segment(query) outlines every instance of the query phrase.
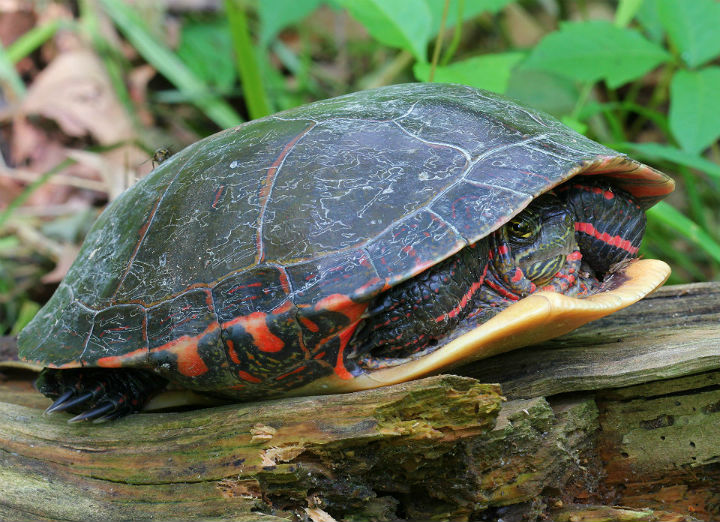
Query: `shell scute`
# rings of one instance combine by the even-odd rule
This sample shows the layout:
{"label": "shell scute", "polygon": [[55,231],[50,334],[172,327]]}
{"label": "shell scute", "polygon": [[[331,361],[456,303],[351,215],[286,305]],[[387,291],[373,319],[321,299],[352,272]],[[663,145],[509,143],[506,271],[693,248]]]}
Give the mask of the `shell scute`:
{"label": "shell scute", "polygon": [[292,263],[363,245],[402,216],[418,210],[439,191],[454,183],[468,166],[467,158],[455,148],[446,146],[430,146],[409,135],[392,122],[339,119],[320,122],[288,154],[275,180],[262,229],[265,259],[277,263]]}
{"label": "shell scute", "polygon": [[[501,186],[463,182],[452,187],[444,193],[439,195],[430,208],[459,232],[468,243],[475,243],[478,234],[483,237],[501,226],[512,215],[523,209],[533,198],[529,195]],[[497,203],[502,200],[502,204]]]}
{"label": "shell scute", "polygon": [[367,247],[368,254],[380,277],[385,280],[386,285],[392,285],[399,281],[407,279],[410,274],[416,273],[436,263],[439,257],[444,257],[445,252],[451,252],[456,251],[466,245],[465,240],[444,220],[432,212],[424,209],[411,215],[376,237]]}
{"label": "shell scute", "polygon": [[261,266],[232,275],[216,285],[212,290],[219,322],[223,324],[238,317],[245,316],[260,310],[270,311],[279,306],[288,299],[289,289],[286,282],[284,270],[278,267],[268,266]]}
{"label": "shell scute", "polygon": [[123,304],[109,307],[99,311],[95,316],[90,337],[87,344],[86,356],[94,358],[93,362],[103,358],[123,355],[131,352],[148,351],[147,326],[146,310],[143,306],[135,304]]}

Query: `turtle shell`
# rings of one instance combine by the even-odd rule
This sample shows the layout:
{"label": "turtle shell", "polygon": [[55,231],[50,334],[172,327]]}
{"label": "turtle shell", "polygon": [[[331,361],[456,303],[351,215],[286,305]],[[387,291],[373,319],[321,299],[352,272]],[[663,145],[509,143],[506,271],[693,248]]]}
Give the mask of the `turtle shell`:
{"label": "turtle shell", "polygon": [[[308,340],[333,330],[333,324],[357,321],[369,299],[485,237],[524,209],[534,198],[579,173],[606,175],[647,208],[673,190],[673,182],[667,176],[586,138],[547,115],[524,107],[498,95],[459,85],[439,84],[406,84],[365,91],[303,106],[215,134],[180,151],[110,204],[91,229],[77,259],[52,298],[18,338],[23,359],[48,367],[113,366],[149,367],[185,385],[209,391],[230,386],[238,371],[233,363],[245,362],[261,373],[293,373],[302,361],[323,360],[342,378],[342,345],[332,353],[308,352]],[[228,329],[242,327],[258,353],[249,355],[222,348]],[[281,384],[289,387],[306,381],[289,379]],[[244,372],[249,383],[261,378]]]}

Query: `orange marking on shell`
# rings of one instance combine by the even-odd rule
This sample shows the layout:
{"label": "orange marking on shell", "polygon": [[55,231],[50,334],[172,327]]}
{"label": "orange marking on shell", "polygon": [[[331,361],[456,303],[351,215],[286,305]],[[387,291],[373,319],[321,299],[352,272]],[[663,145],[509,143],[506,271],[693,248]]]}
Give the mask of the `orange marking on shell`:
{"label": "orange marking on shell", "polygon": [[279,380],[280,380],[285,378],[291,375],[302,371],[306,369],[306,366],[302,366],[297,368],[293,370],[279,376],[274,379]]}
{"label": "orange marking on shell", "polygon": [[232,361],[236,364],[240,364],[240,360],[235,349],[233,341],[231,339],[227,339],[226,341],[226,345],[228,349],[228,352]]}
{"label": "orange marking on shell", "polygon": [[249,382],[256,383],[260,383],[261,381],[262,380],[246,372],[241,370],[242,371],[238,371],[238,376],[244,380]]}
{"label": "orange marking on shell", "polygon": [[267,314],[262,312],[254,312],[246,316],[241,316],[223,324],[223,329],[236,324],[240,324],[253,339],[254,344],[260,351],[273,353],[278,352],[284,347],[284,342],[270,331],[267,325]]}
{"label": "orange marking on shell", "polygon": [[315,309],[319,311],[324,310],[337,312],[346,316],[352,323],[361,317],[368,305],[367,303],[357,303],[351,300],[347,295],[341,294],[332,294],[318,301],[315,306]]}
{"label": "orange marking on shell", "polygon": [[140,359],[141,354],[146,357],[148,352],[147,348],[141,348],[121,355],[104,357],[97,360],[97,364],[99,367],[112,368],[118,368],[126,365],[134,359]]}
{"label": "orange marking on shell", "polygon": [[190,377],[196,377],[202,375],[208,371],[208,367],[207,366],[198,352],[197,341],[193,344],[189,344],[183,348],[175,352],[177,356],[178,371],[183,375]]}
{"label": "orange marking on shell", "polygon": [[272,311],[273,314],[280,314],[284,313],[288,311],[292,308],[293,304],[290,300],[285,301],[285,302],[274,309]]}
{"label": "orange marking on shell", "polygon": [[182,374],[189,377],[196,377],[209,371],[207,366],[198,352],[199,341],[207,335],[213,334],[220,326],[217,322],[213,322],[205,328],[202,333],[196,336],[192,336],[184,335],[165,344],[151,349],[149,353],[154,353],[164,351],[169,351],[177,356],[178,371]]}
{"label": "orange marking on shell", "polygon": [[336,374],[342,379],[347,380],[353,379],[353,375],[345,368],[344,361],[344,350],[346,347],[359,322],[357,321],[338,334],[338,337],[340,341],[340,347],[336,364],[334,370]]}
{"label": "orange marking on shell", "polygon": [[305,317],[300,317],[300,322],[312,332],[315,333],[319,331],[319,326],[315,323],[309,319]]}

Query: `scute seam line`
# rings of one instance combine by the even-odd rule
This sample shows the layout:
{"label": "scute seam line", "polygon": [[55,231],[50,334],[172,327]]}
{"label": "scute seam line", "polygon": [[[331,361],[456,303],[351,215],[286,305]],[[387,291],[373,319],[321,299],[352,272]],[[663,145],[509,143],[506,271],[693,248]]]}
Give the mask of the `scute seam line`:
{"label": "scute seam line", "polygon": [[183,164],[178,170],[176,174],[167,186],[152,210],[144,230],[143,235],[139,240],[135,249],[129,261],[121,279],[110,298],[111,302],[112,302],[123,284],[132,267],[135,259],[151,227],[157,213],[157,212],[170,188],[177,179],[189,162],[199,154],[202,147],[198,147],[198,150],[193,153]]}

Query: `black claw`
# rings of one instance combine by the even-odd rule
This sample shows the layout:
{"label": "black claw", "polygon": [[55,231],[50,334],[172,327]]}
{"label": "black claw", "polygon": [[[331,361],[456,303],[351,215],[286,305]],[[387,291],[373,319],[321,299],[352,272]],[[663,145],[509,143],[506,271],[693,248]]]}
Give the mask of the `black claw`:
{"label": "black claw", "polygon": [[63,411],[59,410],[63,403],[69,399],[73,394],[72,388],[64,393],[59,397],[46,409],[44,413],[48,414],[52,413],[56,411]]}
{"label": "black claw", "polygon": [[45,412],[52,413],[60,411],[64,411],[75,406],[77,406],[87,401],[92,398],[94,394],[92,392],[88,392],[84,394],[71,400],[67,400],[60,404],[56,406],[54,404]]}
{"label": "black claw", "polygon": [[148,399],[165,387],[166,381],[150,371],[138,369],[121,369],[83,368],[62,370],[46,368],[38,377],[36,386],[39,391],[54,400],[53,404],[47,408],[46,413],[67,412],[77,415],[68,421],[74,423],[84,421],[105,422],[140,410]]}
{"label": "black claw", "polygon": [[87,411],[72,418],[68,420],[68,423],[72,423],[95,419],[115,410],[116,406],[113,402],[106,402],[93,409]]}

